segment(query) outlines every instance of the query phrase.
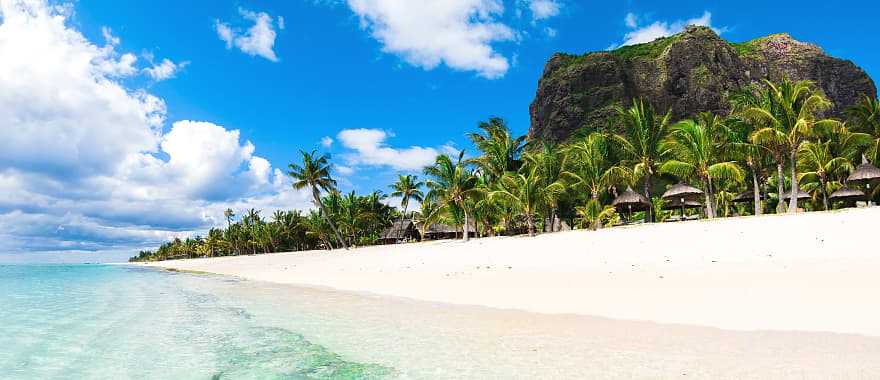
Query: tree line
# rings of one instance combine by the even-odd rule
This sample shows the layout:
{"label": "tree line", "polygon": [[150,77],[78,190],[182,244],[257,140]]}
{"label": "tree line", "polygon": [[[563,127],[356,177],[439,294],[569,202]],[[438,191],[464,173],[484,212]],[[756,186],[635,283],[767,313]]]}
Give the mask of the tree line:
{"label": "tree line", "polygon": [[[580,228],[596,229],[630,220],[662,221],[670,215],[660,194],[671,184],[686,183],[702,189],[701,209],[693,211],[707,217],[822,210],[839,207],[828,195],[849,185],[845,179],[863,160],[880,165],[880,102],[867,96],[846,111],[844,120],[823,117],[833,104],[812,82],[784,80],[745,88],[729,96],[731,111],[725,115],[704,112],[686,120],[673,121],[671,112],[660,113],[644,99],[634,99],[629,107],[616,106],[607,127],[595,129],[561,144],[526,140],[525,136],[513,136],[503,119],[492,118],[479,124],[479,131],[467,134],[479,153],[475,156],[441,154],[422,171],[422,178],[412,174],[400,174],[387,195],[379,190],[366,195],[340,194],[332,177],[330,155],[301,151],[301,164],[289,164],[294,189],[310,191],[315,207],[309,211],[276,211],[269,220],[253,209],[246,211],[237,222],[233,210],[226,210],[227,228],[212,228],[207,235],[169,241],[154,251],[143,251],[130,260],[143,261],[339,248],[375,244],[394,222],[412,221],[421,231],[436,223],[456,227],[465,241],[473,233],[478,237],[556,230],[563,223]],[[610,204],[625,189],[635,189],[650,202],[646,210],[625,215]],[[736,195],[752,193],[752,204],[734,202]],[[389,196],[400,198],[400,209],[382,202]],[[878,198],[877,186],[866,189],[868,198]],[[420,204],[419,211],[410,210],[411,201]],[[801,190],[810,197],[799,201]]]}

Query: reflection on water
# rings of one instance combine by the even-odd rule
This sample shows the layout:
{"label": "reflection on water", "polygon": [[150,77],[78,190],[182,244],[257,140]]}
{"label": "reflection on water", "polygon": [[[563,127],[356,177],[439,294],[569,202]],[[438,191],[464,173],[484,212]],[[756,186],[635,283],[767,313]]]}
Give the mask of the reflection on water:
{"label": "reflection on water", "polygon": [[468,378],[711,378],[715,379],[772,378],[879,378],[880,339],[826,333],[734,332],[710,328],[663,325],[570,315],[547,315],[464,306],[455,306],[246,281],[219,276],[178,273],[135,267],[96,266],[0,267],[0,378],[37,378],[348,379],[413,378],[417,379]]}

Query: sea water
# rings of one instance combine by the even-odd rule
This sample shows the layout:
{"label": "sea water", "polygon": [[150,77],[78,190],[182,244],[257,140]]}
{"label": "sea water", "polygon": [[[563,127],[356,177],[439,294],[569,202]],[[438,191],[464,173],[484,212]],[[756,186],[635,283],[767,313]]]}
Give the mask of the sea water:
{"label": "sea water", "polygon": [[241,280],[222,276],[174,272],[136,266],[108,265],[0,265],[0,379],[532,379],[628,379],[635,378],[788,379],[880,379],[880,338],[813,332],[729,331],[705,327],[661,324],[572,315],[550,315],[472,306],[450,305],[371,295]]}
{"label": "sea water", "polygon": [[295,331],[262,323],[246,310],[213,294],[228,279],[204,278],[135,267],[104,265],[0,265],[0,379],[253,379],[348,378],[366,379],[395,377],[397,373],[394,368],[377,364],[351,361],[306,338]]}

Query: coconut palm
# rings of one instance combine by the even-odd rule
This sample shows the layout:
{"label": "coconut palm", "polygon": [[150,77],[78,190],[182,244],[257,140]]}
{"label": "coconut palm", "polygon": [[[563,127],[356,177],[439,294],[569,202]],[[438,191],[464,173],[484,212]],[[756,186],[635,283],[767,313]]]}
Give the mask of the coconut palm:
{"label": "coconut palm", "polygon": [[[392,190],[391,197],[401,197],[401,205],[403,209],[400,220],[402,224],[407,215],[408,205],[410,200],[414,200],[418,202],[422,202],[424,198],[424,193],[420,190],[424,183],[417,180],[417,177],[413,175],[398,175],[398,180],[393,184],[389,186]],[[401,228],[400,233],[404,230]]]}
{"label": "coconut palm", "polygon": [[438,155],[434,164],[425,168],[423,173],[430,178],[426,181],[426,186],[429,190],[425,197],[437,202],[438,206],[445,208],[449,212],[461,211],[463,215],[463,241],[469,241],[469,216],[466,202],[478,194],[477,178],[467,166],[463,159],[464,151],[461,151],[455,163],[447,154]]}
{"label": "coconut palm", "polygon": [[799,176],[798,181],[802,182],[804,191],[815,194],[814,199],[816,195],[821,196],[824,210],[829,210],[828,195],[842,185],[832,179],[837,175],[853,171],[853,166],[849,159],[833,155],[830,148],[830,142],[817,141],[819,142],[806,142],[801,145],[798,157],[798,164]]}
{"label": "coconut palm", "polygon": [[797,176],[797,154],[801,144],[807,137],[812,135],[815,127],[838,123],[829,119],[818,119],[818,114],[830,108],[832,104],[820,91],[816,90],[812,81],[791,81],[786,78],[777,83],[765,80],[767,89],[763,90],[767,101],[760,106],[750,107],[743,111],[743,116],[760,127],[752,134],[751,139],[753,143],[786,152],[788,156],[790,167],[791,186],[790,201],[788,208],[789,212],[797,212],[797,195],[799,191]]}
{"label": "coconut palm", "polygon": [[673,125],[668,136],[663,142],[663,149],[667,150],[672,158],[664,162],[660,168],[660,172],[667,173],[683,179],[691,177],[696,177],[701,181],[704,189],[706,211],[708,218],[715,218],[715,197],[713,180],[732,180],[740,183],[744,177],[744,172],[735,161],[727,161],[721,160],[721,154],[724,150],[727,139],[728,132],[719,118],[711,113],[701,113],[699,117],[699,123],[692,120],[685,120]]}
{"label": "coconut palm", "polygon": [[[543,143],[540,150],[525,153],[521,156],[525,164],[535,167],[542,180],[542,186],[549,189],[557,184],[565,185],[564,174],[568,155],[556,146],[548,143]],[[558,197],[553,197],[546,206],[549,213],[550,232],[553,232],[557,217]]]}
{"label": "coconut palm", "polygon": [[505,172],[516,171],[520,165],[520,155],[523,150],[526,136],[514,137],[510,132],[504,120],[500,118],[491,118],[487,121],[479,123],[479,127],[485,134],[475,133],[467,134],[482,155],[469,161],[478,166],[489,177],[491,183],[502,177]]}
{"label": "coconut palm", "polygon": [[626,167],[613,165],[608,159],[608,146],[606,137],[599,133],[592,133],[586,137],[568,146],[566,150],[567,154],[570,158],[566,161],[566,167],[562,175],[572,186],[585,188],[591,199],[598,199],[601,192],[619,182],[627,182],[631,176],[630,170]]}
{"label": "coconut palm", "polygon": [[860,102],[847,110],[847,115],[857,131],[869,134],[873,136],[873,138],[864,151],[867,158],[875,165],[880,165],[880,102],[878,99],[865,96]]}
{"label": "coconut palm", "polygon": [[535,229],[534,216],[542,206],[552,203],[555,198],[566,189],[561,183],[555,183],[546,187],[537,166],[525,165],[516,173],[508,173],[501,179],[498,189],[489,193],[489,197],[493,199],[505,199],[525,216],[530,237],[535,235]]}
{"label": "coconut palm", "polygon": [[301,165],[291,163],[288,167],[292,170],[288,173],[294,180],[292,185],[294,189],[301,190],[307,187],[311,189],[314,205],[320,208],[323,217],[330,227],[336,237],[338,243],[342,245],[347,251],[348,245],[341,236],[336,227],[331,220],[321,200],[321,191],[332,192],[336,190],[336,181],[331,178],[330,170],[329,156],[325,154],[319,155],[314,150],[310,152],[301,151],[303,164]]}
{"label": "coconut palm", "polygon": [[578,216],[578,220],[582,228],[588,228],[595,231],[604,225],[610,224],[619,218],[617,213],[613,206],[609,205],[604,205],[597,199],[589,199],[584,206],[580,206],[576,207],[576,212]]}
{"label": "coconut palm", "polygon": [[[616,134],[612,136],[621,152],[624,164],[628,165],[632,171],[634,176],[643,180],[643,194],[647,199],[651,199],[651,193],[653,177],[660,163],[665,159],[666,155],[661,143],[667,134],[671,115],[671,111],[661,115],[655,112],[654,107],[640,99],[633,99],[633,104],[630,108],[615,107],[619,125],[624,129],[624,134]],[[652,211],[651,213],[650,220],[654,220]]]}

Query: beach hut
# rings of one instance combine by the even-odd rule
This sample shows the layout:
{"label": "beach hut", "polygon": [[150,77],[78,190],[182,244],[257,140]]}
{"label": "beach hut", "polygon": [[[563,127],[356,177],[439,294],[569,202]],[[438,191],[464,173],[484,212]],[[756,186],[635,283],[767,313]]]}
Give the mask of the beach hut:
{"label": "beach hut", "polygon": [[666,202],[662,208],[665,210],[681,210],[680,218],[671,218],[666,221],[672,221],[685,220],[684,210],[687,209],[701,208],[704,206],[699,201],[693,200],[689,200],[673,199]]}
{"label": "beach hut", "polygon": [[864,192],[856,189],[851,189],[844,187],[836,191],[829,195],[829,199],[833,201],[843,201],[845,205],[855,204],[854,202],[864,198],[865,196]]}
{"label": "beach hut", "polygon": [[612,201],[612,204],[619,213],[627,213],[629,221],[631,221],[633,212],[648,210],[651,206],[651,202],[644,196],[632,190],[631,187],[627,187],[627,189]]}
{"label": "beach hut", "polygon": [[[434,223],[425,228],[423,235],[424,240],[456,239],[460,237],[462,230],[457,227],[439,223]],[[476,229],[473,221],[471,221],[468,229],[471,236],[475,236]]]}
{"label": "beach hut", "polygon": [[[811,199],[812,197],[807,193],[801,189],[799,189],[797,196],[798,201]],[[791,196],[791,189],[785,191],[782,198],[787,201],[790,200]]]}
{"label": "beach hut", "polygon": [[[749,189],[736,195],[732,200],[734,203],[738,203],[753,202],[754,200],[754,195],[753,190]],[[764,194],[759,191],[759,199],[762,200],[764,199]]]}
{"label": "beach hut", "polygon": [[420,240],[420,233],[412,221],[408,220],[401,221],[397,220],[390,227],[384,230],[378,241],[381,244],[393,244],[407,241]]}
{"label": "beach hut", "polygon": [[704,193],[702,191],[689,185],[683,183],[679,183],[669,188],[662,196],[661,198],[667,201],[667,206],[672,205],[678,205],[673,208],[681,208],[681,218],[684,219],[684,210],[687,208],[695,208],[692,206],[696,203],[696,207],[700,207],[700,203],[695,199]]}
{"label": "beach hut", "polygon": [[864,183],[865,185],[865,189],[864,193],[866,194],[869,206],[872,205],[871,199],[872,191],[871,189],[872,183],[880,179],[880,169],[868,162],[866,158],[863,157],[863,163],[854,170],[847,179],[847,182]]}

